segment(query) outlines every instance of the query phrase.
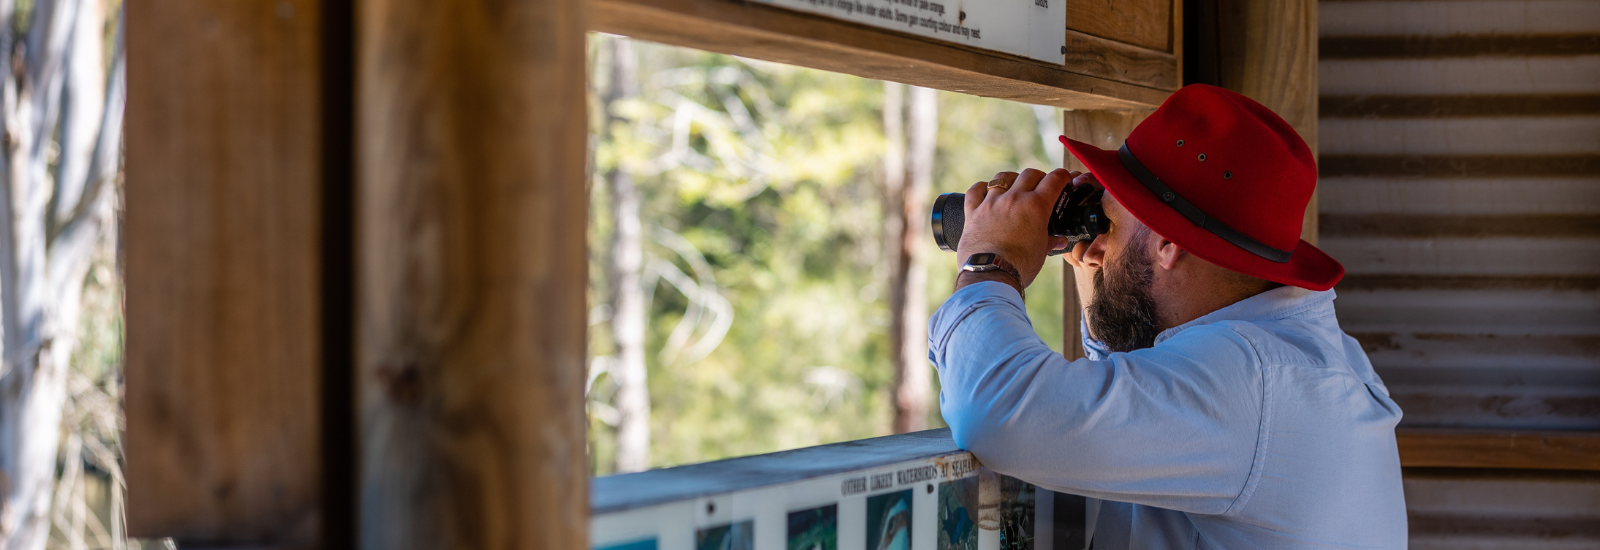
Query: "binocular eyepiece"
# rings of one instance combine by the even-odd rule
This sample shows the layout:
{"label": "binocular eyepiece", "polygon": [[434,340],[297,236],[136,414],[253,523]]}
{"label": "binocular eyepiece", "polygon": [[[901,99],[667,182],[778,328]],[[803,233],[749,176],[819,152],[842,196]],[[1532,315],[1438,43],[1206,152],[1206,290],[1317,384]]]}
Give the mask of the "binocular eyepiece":
{"label": "binocular eyepiece", "polygon": [[[1089,185],[1079,185],[1064,190],[1055,205],[1047,228],[1049,235],[1057,237],[1068,237],[1072,243],[1091,242],[1099,235],[1109,230],[1110,223],[1103,211],[1101,201],[1104,191]],[[933,234],[936,242],[942,250],[953,252],[957,249],[964,227],[964,193],[946,193],[939,196],[934,203],[931,218]],[[1049,254],[1056,255],[1066,251],[1058,250]]]}

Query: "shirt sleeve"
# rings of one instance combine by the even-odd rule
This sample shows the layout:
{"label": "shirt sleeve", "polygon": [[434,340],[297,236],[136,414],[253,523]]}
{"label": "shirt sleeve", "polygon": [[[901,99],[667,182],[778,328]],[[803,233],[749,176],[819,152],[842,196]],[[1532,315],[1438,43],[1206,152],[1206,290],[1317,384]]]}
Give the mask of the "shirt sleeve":
{"label": "shirt sleeve", "polygon": [[967,286],[948,299],[930,321],[930,358],[939,370],[941,411],[958,446],[974,453],[988,468],[1050,489],[1095,498],[1140,504],[1200,514],[1226,513],[1247,487],[1262,439],[1262,406],[1265,388],[1258,357],[1240,335],[1223,325],[1192,326],[1154,348],[1068,362],[1035,335],[1017,291],[1005,284],[986,282]]}

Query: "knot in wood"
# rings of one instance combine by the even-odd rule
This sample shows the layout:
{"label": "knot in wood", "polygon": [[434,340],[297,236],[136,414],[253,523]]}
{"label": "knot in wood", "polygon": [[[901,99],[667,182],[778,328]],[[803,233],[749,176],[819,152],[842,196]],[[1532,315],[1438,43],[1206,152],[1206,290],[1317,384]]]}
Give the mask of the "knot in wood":
{"label": "knot in wood", "polygon": [[379,367],[376,371],[376,375],[387,397],[396,404],[409,405],[414,405],[420,402],[423,390],[419,366],[413,361],[404,361],[397,363],[387,363]]}

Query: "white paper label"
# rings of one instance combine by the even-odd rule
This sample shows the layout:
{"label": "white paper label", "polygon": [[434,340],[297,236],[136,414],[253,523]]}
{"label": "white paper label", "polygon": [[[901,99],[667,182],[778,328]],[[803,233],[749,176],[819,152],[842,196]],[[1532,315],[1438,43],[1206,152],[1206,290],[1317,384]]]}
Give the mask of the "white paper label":
{"label": "white paper label", "polygon": [[763,3],[983,49],[993,50],[1059,64],[1064,62],[1063,47],[1065,43],[1065,0],[755,0]]}

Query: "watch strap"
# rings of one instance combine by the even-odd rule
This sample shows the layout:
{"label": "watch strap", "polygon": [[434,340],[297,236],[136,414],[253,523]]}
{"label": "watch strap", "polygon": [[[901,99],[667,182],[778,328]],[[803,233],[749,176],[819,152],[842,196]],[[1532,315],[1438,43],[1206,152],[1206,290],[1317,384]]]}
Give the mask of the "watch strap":
{"label": "watch strap", "polygon": [[[969,257],[966,264],[962,267],[962,271],[977,272],[997,271],[1009,274],[1020,283],[1022,281],[1019,269],[996,253],[978,253]],[[982,263],[974,263],[975,259]]]}

